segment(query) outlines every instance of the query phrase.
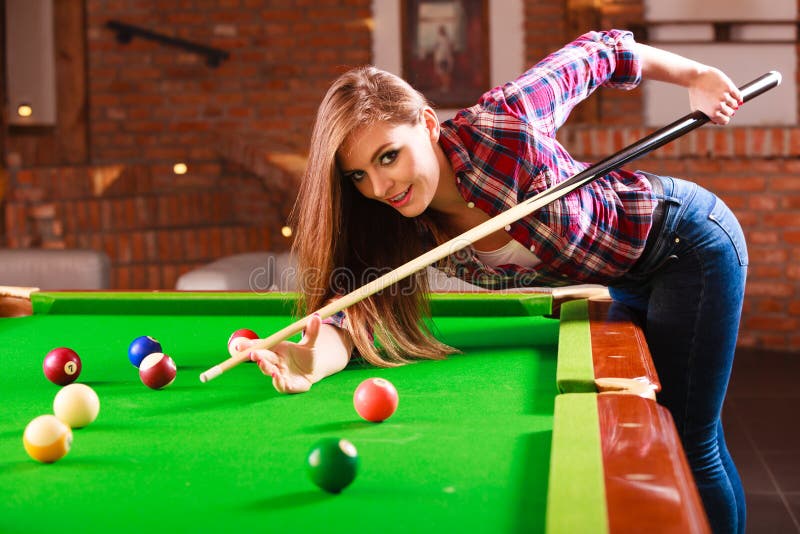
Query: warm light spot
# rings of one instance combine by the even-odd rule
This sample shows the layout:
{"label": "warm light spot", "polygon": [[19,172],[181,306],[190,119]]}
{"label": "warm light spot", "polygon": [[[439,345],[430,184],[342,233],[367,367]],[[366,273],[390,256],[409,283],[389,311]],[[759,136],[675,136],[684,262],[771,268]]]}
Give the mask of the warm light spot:
{"label": "warm light spot", "polygon": [[283,226],[281,229],[281,233],[283,237],[287,238],[291,237],[292,233],[292,231],[291,227],[287,226]]}
{"label": "warm light spot", "polygon": [[91,173],[91,178],[93,186],[93,192],[95,196],[102,196],[108,188],[110,188],[120,177],[125,169],[125,165],[110,165],[112,166],[94,167]]}
{"label": "warm light spot", "polygon": [[32,116],[33,112],[33,110],[31,106],[27,104],[20,104],[17,109],[17,113],[20,117],[24,117],[26,118]]}
{"label": "warm light spot", "polygon": [[178,175],[182,175],[187,173],[188,169],[187,165],[184,163],[180,162],[173,165],[173,170],[174,174]]}
{"label": "warm light spot", "polygon": [[630,473],[624,475],[624,478],[630,481],[639,482],[645,482],[654,480],[656,478],[655,475],[647,473]]}

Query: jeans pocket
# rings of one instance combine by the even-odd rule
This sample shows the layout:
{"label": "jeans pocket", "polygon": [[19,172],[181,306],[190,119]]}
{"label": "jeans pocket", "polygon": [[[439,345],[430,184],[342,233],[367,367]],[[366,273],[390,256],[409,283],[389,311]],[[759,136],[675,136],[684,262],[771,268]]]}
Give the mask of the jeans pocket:
{"label": "jeans pocket", "polygon": [[740,266],[747,266],[749,262],[748,252],[744,236],[740,225],[735,216],[721,199],[717,198],[713,209],[707,218],[716,223],[725,233],[729,238],[736,252]]}

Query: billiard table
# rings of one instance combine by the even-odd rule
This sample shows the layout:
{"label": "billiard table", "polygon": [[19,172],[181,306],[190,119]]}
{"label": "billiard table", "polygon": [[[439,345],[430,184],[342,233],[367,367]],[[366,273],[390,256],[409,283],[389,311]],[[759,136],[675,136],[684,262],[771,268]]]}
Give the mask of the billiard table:
{"label": "billiard table", "polygon": [[[461,351],[441,361],[421,361],[401,367],[375,368],[355,357],[345,370],[296,395],[279,394],[252,363],[243,363],[205,384],[198,374],[227,357],[227,336],[236,329],[249,327],[265,337],[289,324],[295,296],[287,293],[175,292],[30,292],[23,295],[31,314],[0,319],[2,417],[0,421],[0,532],[140,531],[443,532],[708,532],[708,526],[670,415],[652,399],[660,387],[642,333],[625,310],[603,298],[562,301],[550,293],[431,294],[431,327],[438,337]],[[83,369],[78,381],[92,386],[102,400],[99,418],[87,428],[75,429],[71,452],[54,464],[40,464],[25,455],[21,433],[32,418],[51,411],[57,387],[42,375],[43,355],[56,346],[72,347],[82,357]],[[360,469],[355,481],[339,494],[328,494],[313,486],[306,473],[306,454],[323,437],[344,437],[359,449]],[[179,366],[176,381],[163,391],[145,388],[127,357],[128,343],[139,335],[155,336]],[[361,420],[353,408],[352,394],[359,382],[374,375],[390,380],[400,392],[399,409],[389,420],[376,424]]]}

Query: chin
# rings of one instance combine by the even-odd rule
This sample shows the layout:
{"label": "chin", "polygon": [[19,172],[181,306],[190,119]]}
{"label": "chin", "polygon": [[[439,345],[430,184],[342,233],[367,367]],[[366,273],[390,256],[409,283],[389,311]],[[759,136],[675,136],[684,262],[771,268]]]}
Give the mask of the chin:
{"label": "chin", "polygon": [[408,206],[404,206],[400,208],[395,208],[401,215],[407,218],[413,218],[418,216],[422,214],[428,206],[410,205]]}
{"label": "chin", "polygon": [[416,217],[422,213],[416,210],[409,210],[402,208],[398,210],[395,210],[401,215],[404,217],[408,218],[412,218]]}

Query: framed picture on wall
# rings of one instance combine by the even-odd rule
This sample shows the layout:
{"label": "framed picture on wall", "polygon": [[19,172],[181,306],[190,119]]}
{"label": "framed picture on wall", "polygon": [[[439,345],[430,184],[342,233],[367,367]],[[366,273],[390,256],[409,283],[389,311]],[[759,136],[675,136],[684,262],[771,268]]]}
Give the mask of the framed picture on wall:
{"label": "framed picture on wall", "polygon": [[482,93],[489,89],[489,46],[487,0],[402,0],[402,35],[403,77],[421,92],[438,108],[458,108],[472,105]]}

